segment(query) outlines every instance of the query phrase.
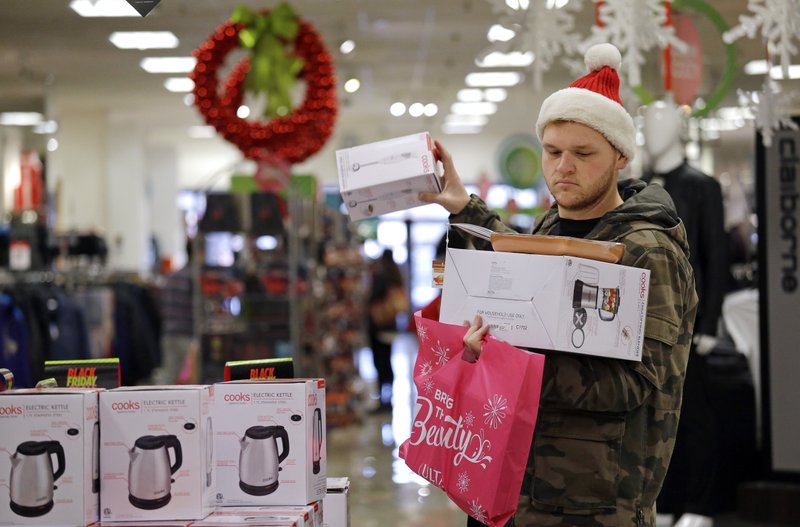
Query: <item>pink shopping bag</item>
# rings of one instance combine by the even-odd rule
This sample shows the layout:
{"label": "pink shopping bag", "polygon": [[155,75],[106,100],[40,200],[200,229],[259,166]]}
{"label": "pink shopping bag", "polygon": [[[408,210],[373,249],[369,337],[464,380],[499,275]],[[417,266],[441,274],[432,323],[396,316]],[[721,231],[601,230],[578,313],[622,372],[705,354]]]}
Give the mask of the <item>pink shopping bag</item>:
{"label": "pink shopping bag", "polygon": [[445,324],[424,318],[417,311],[415,319],[419,342],[419,351],[414,370],[414,380],[418,393],[411,435],[400,447],[400,455],[412,470],[441,489],[467,514],[492,527],[502,527],[515,512],[536,422],[545,356],[524,351],[489,336],[486,340],[479,360],[473,364],[462,359],[466,327]]}

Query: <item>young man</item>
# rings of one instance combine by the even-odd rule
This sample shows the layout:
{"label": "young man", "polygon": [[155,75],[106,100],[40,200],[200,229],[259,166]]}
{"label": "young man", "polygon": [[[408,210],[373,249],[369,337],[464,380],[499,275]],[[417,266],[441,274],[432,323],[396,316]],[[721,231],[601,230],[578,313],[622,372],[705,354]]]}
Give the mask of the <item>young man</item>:
{"label": "young man", "polygon": [[[543,173],[556,203],[537,223],[533,233],[621,242],[627,250],[620,264],[649,269],[652,274],[641,363],[560,352],[547,352],[539,414],[516,517],[508,524],[517,527],[577,526],[655,526],[655,503],[672,455],[679,416],[683,384],[697,303],[684,228],[667,193],[660,187],[637,181],[617,181],[618,171],[626,167],[635,152],[635,130],[633,121],[618,99],[620,52],[608,43],[592,47],[585,56],[590,73],[544,100],[535,128],[543,147]],[[451,213],[451,222],[470,222],[499,231],[509,231],[478,197],[468,195],[457,173],[450,154],[437,142],[437,149],[444,166],[444,190],[439,194],[422,193],[421,199],[442,205]],[[476,317],[463,341],[478,356],[488,328]]]}

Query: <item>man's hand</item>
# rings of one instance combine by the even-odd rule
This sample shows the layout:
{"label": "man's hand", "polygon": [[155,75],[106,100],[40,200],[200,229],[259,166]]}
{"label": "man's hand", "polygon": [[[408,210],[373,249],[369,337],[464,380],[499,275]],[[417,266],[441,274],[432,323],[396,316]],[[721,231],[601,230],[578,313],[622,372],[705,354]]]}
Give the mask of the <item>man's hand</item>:
{"label": "man's hand", "polygon": [[419,193],[419,198],[422,202],[439,204],[452,214],[460,213],[470,201],[470,197],[465,188],[455,168],[451,155],[438,140],[434,142],[435,145],[434,156],[443,163],[442,188],[441,193],[425,192]]}
{"label": "man's hand", "polygon": [[465,348],[462,359],[468,362],[476,362],[481,353],[484,340],[489,330],[490,325],[483,325],[482,318],[476,314],[471,325],[468,321],[464,321],[464,326],[470,327],[463,338]]}

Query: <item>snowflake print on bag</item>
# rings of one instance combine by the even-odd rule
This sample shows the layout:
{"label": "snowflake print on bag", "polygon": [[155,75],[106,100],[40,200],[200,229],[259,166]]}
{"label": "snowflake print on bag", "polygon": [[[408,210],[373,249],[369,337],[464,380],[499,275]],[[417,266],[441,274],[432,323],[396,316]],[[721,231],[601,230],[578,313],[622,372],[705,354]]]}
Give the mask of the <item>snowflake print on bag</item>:
{"label": "snowflake print on bag", "polygon": [[443,347],[438,339],[437,341],[437,345],[431,349],[432,351],[437,358],[437,366],[445,365],[449,359],[448,355],[449,351],[449,348]]}
{"label": "snowflake print on bag", "polygon": [[477,520],[482,523],[486,520],[486,512],[480,504],[477,499],[470,501],[470,510],[469,515],[473,518]]}
{"label": "snowflake print on bag", "polygon": [[458,491],[462,493],[468,491],[470,484],[470,480],[469,475],[465,472],[461,472],[458,476],[457,483],[456,483]]}
{"label": "snowflake print on bag", "polygon": [[432,364],[428,361],[426,361],[421,364],[420,368],[419,375],[424,376],[428,375],[433,371],[433,367]]}
{"label": "snowflake print on bag", "polygon": [[421,342],[426,342],[428,339],[428,332],[427,328],[423,325],[418,325],[417,330],[418,337]]}
{"label": "snowflake print on bag", "polygon": [[484,414],[484,422],[494,429],[496,430],[506,416],[507,404],[507,399],[499,394],[495,394],[484,406],[485,411]]}
{"label": "snowflake print on bag", "polygon": [[423,385],[422,388],[424,393],[429,393],[433,391],[435,385],[434,384],[433,379],[427,379]]}
{"label": "snowflake print on bag", "polygon": [[469,411],[465,414],[464,418],[464,422],[467,427],[470,428],[474,425],[475,420],[474,416],[471,411]]}

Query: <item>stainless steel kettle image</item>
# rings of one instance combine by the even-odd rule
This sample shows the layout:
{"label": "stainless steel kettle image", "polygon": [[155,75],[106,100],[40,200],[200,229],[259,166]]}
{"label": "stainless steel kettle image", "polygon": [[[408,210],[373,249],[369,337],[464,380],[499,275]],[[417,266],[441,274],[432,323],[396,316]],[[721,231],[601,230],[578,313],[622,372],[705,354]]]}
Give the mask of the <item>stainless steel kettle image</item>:
{"label": "stainless steel kettle image", "polygon": [[95,421],[93,426],[92,439],[92,492],[94,493],[98,493],[100,488],[99,465],[99,421]]}
{"label": "stainless steel kettle image", "polygon": [[313,423],[312,444],[313,451],[312,454],[312,470],[313,474],[318,474],[321,469],[321,452],[323,437],[323,432],[321,410],[320,408],[315,408],[314,411]]}
{"label": "stainless steel kettle image", "polygon": [[[10,489],[10,507],[12,511],[21,516],[30,517],[42,516],[50,511],[54,504],[53,500],[54,482],[65,472],[65,455],[63,447],[57,440],[46,441],[27,441],[18,445],[14,454],[11,458]],[[55,453],[57,467],[54,471],[52,457]]]}
{"label": "stainless steel kettle image", "polygon": [[[182,447],[176,435],[146,435],[138,438],[129,453],[130,457],[128,477],[129,499],[131,504],[140,509],[152,510],[165,506],[171,500],[171,491],[172,475],[182,466]],[[170,463],[169,449],[173,451],[174,463]]]}
{"label": "stainless steel kettle image", "polygon": [[[288,431],[282,426],[252,426],[246,430],[244,437],[240,441],[239,468],[239,487],[245,492],[252,495],[263,496],[273,492],[279,487],[278,473],[280,469],[279,463],[288,457],[289,449]],[[281,451],[278,453],[278,438],[281,442]]]}

